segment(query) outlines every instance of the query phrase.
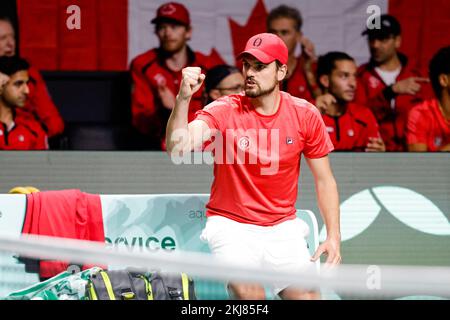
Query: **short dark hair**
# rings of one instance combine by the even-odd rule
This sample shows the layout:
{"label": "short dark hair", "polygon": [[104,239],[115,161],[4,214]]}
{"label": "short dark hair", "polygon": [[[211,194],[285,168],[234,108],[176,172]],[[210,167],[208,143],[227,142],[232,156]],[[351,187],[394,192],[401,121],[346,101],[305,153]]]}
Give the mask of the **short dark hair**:
{"label": "short dark hair", "polygon": [[450,46],[442,48],[434,55],[429,64],[429,75],[432,87],[437,97],[441,96],[443,88],[441,86],[439,82],[439,76],[442,74],[450,74]]}
{"label": "short dark hair", "polygon": [[271,10],[267,18],[266,22],[268,31],[270,29],[270,25],[272,21],[280,18],[288,18],[294,20],[296,24],[296,27],[295,27],[297,31],[301,31],[301,29],[303,25],[303,19],[300,11],[296,8],[285,5],[281,5]]}
{"label": "short dark hair", "polygon": [[28,62],[24,59],[17,56],[8,57],[6,56],[2,56],[4,57],[0,57],[0,72],[1,72],[9,76],[13,75],[18,72],[21,71],[26,71],[28,70],[30,66]]}
{"label": "short dark hair", "polygon": [[13,24],[12,19],[8,16],[4,15],[0,15],[0,21],[5,21],[11,23],[9,24]]}
{"label": "short dark hair", "polygon": [[236,67],[229,65],[217,65],[209,70],[206,74],[205,85],[205,89],[208,94],[211,90],[216,89],[220,82],[227,77],[232,74],[241,72]]}
{"label": "short dark hair", "polygon": [[[317,79],[320,79],[321,76],[326,75],[331,75],[332,71],[336,68],[336,62],[339,61],[346,60],[355,61],[351,56],[344,52],[333,51],[326,53],[326,54],[319,57],[317,65]],[[319,80],[319,84],[321,85]]]}

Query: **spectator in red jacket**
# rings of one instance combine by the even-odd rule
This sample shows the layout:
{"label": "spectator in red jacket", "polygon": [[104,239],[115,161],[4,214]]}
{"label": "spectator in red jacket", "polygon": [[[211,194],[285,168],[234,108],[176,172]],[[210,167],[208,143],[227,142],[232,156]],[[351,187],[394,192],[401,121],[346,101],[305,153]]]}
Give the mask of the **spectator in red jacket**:
{"label": "spectator in red jacket", "polygon": [[408,151],[443,151],[450,152],[450,46],[438,50],[432,59],[429,65],[429,75],[436,97],[435,99],[427,100],[422,104],[413,108],[409,114],[407,130]]}
{"label": "spectator in red jacket", "polygon": [[[214,63],[210,58],[198,52],[194,52],[187,44],[192,35],[192,31],[189,12],[184,5],[174,2],[170,2],[159,7],[156,17],[151,21],[155,26],[155,33],[160,41],[160,46],[136,57],[131,64],[131,72],[133,84],[132,103],[132,119],[133,125],[145,138],[147,145],[143,148],[165,150],[165,128],[171,111],[175,104],[175,96],[181,80],[181,71],[186,65],[200,67],[205,72],[212,66],[221,62]],[[201,89],[192,99],[189,112],[189,120],[193,120],[196,112],[203,108],[203,93]]]}
{"label": "spectator in red jacket", "polygon": [[[315,76],[315,70],[317,58],[315,52],[314,44],[307,38],[303,34],[301,30],[303,23],[302,15],[298,9],[284,5],[280,5],[272,10],[269,14],[267,20],[267,28],[268,32],[278,35],[284,42],[288,48],[289,55],[288,62],[288,73],[286,78],[282,83],[282,90],[292,95],[312,102],[316,96],[321,94],[320,89],[317,84]],[[302,49],[302,53],[298,58],[295,54],[298,44]]]}
{"label": "spectator in red jacket", "polygon": [[378,17],[380,22],[380,28],[366,29],[362,34],[367,35],[371,58],[370,62],[361,66],[358,71],[358,78],[361,84],[357,93],[357,100],[371,109],[377,119],[380,126],[380,132],[385,143],[388,151],[406,151],[406,141],[405,132],[408,113],[414,105],[423,101],[430,93],[430,87],[427,88],[428,79],[421,77],[419,73],[410,67],[405,56],[398,51],[401,44],[401,26],[395,17],[385,14]]}
{"label": "spectator in red jacket", "polygon": [[0,72],[8,76],[9,80],[3,88],[0,98],[0,150],[43,150],[48,149],[47,136],[40,124],[30,112],[23,110],[27,102],[30,91],[28,85],[30,79],[28,73],[29,64],[26,61],[16,56],[8,57],[0,57]]}
{"label": "spectator in red jacket", "polygon": [[[30,91],[28,101],[25,107],[25,109],[33,113],[40,122],[41,122],[49,137],[52,137],[63,133],[64,129],[64,122],[52,100],[49,94],[45,83],[39,71],[35,68],[31,66],[28,71],[30,79],[29,88]],[[12,24],[9,18],[5,17],[0,17],[0,57],[6,56],[9,57],[14,56],[16,52],[15,32]]]}
{"label": "spectator in red jacket", "polygon": [[354,103],[355,94],[357,86],[357,67],[354,59],[347,54],[342,52],[330,52],[325,55],[320,57],[318,63],[318,79],[321,86],[326,94],[317,98],[316,105],[321,111],[323,119],[336,151],[356,151],[379,152],[385,151],[385,146],[379,132],[378,124],[373,114],[367,107]]}

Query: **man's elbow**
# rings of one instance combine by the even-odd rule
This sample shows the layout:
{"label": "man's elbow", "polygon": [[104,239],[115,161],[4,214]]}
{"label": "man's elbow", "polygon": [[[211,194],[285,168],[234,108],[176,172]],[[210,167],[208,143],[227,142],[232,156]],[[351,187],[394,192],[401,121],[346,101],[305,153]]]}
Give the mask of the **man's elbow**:
{"label": "man's elbow", "polygon": [[182,140],[177,140],[169,139],[167,135],[166,138],[166,150],[167,154],[171,157],[181,157],[190,152],[192,150],[190,149],[189,144]]}

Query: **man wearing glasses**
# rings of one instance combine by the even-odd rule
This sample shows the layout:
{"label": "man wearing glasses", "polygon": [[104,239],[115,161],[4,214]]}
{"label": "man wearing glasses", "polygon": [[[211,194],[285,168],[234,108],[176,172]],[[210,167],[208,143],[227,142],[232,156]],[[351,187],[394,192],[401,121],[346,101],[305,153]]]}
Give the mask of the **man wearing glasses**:
{"label": "man wearing glasses", "polygon": [[244,89],[244,79],[240,71],[236,67],[228,65],[218,65],[207,72],[205,83],[205,98],[206,102],[205,105],[210,103],[225,95],[236,94],[241,93]]}

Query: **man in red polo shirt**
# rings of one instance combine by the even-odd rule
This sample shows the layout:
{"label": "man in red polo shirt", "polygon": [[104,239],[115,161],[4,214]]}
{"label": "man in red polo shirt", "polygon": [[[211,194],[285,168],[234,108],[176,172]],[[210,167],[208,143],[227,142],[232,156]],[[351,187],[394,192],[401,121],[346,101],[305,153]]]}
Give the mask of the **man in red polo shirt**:
{"label": "man in red polo shirt", "polygon": [[9,78],[0,95],[0,150],[44,150],[48,149],[47,136],[40,124],[29,111],[23,110],[27,102],[30,91],[28,87],[29,79],[28,70],[29,66],[26,61],[16,56],[8,57],[0,57],[0,72],[8,76]]}
{"label": "man in red polo shirt", "polygon": [[417,152],[436,151],[450,151],[450,46],[439,50],[431,60],[429,66],[429,75],[436,97],[435,99],[427,100],[422,104],[413,108],[409,115],[407,130],[407,134],[408,150]]}
{"label": "man in red polo shirt", "polygon": [[354,59],[347,54],[342,52],[329,52],[319,58],[318,65],[318,80],[324,91],[333,98],[333,102],[327,104],[323,101],[324,96],[319,96],[316,103],[317,107],[322,110],[322,116],[329,134],[334,146],[335,151],[356,151],[381,152],[385,151],[385,146],[379,132],[378,124],[372,112],[366,107],[354,103],[355,92],[357,87],[357,67]]}
{"label": "man in red polo shirt", "polygon": [[[339,204],[337,186],[330,167],[328,156],[333,147],[320,114],[315,106],[280,90],[279,85],[287,74],[288,48],[278,36],[268,33],[253,36],[248,40],[245,50],[237,57],[243,60],[243,74],[246,81],[244,93],[222,97],[198,112],[195,120],[188,124],[188,109],[191,98],[202,85],[205,78],[200,68],[191,67],[183,69],[183,78],[174,108],[167,126],[167,148],[174,161],[177,155],[189,154],[191,150],[201,150],[207,142],[214,152],[214,180],[207,209],[207,223],[201,238],[207,241],[213,253],[219,258],[230,263],[237,262],[256,268],[268,268],[273,270],[297,272],[311,266],[325,251],[328,255],[327,263],[337,264],[341,261],[340,250]],[[318,191],[318,204],[328,232],[326,241],[320,247],[311,259],[304,239],[308,228],[305,223],[297,218],[295,205],[297,196],[301,156],[302,152],[312,172]],[[264,299],[264,287],[233,282],[228,286],[237,299]],[[274,285],[274,293],[285,299],[305,299],[305,292],[290,287],[288,283],[279,283]]]}
{"label": "man in red polo shirt", "polygon": [[[33,113],[42,124],[49,137],[53,137],[63,133],[64,129],[64,122],[57,108],[54,104],[48,92],[47,87],[39,71],[35,68],[31,66],[28,70],[30,81],[28,85],[30,92],[27,102],[24,108]],[[16,50],[15,31],[11,22],[8,17],[0,17],[0,57],[6,56],[9,57],[16,55]]]}
{"label": "man in red polo shirt", "polygon": [[[192,35],[189,12],[184,5],[174,2],[170,2],[159,7],[156,17],[151,21],[155,26],[155,32],[160,42],[160,46],[136,57],[131,64],[131,72],[133,84],[132,103],[132,122],[134,126],[146,141],[145,149],[165,150],[165,128],[171,111],[175,104],[175,96],[182,77],[181,69],[188,65],[200,67],[205,73],[210,67],[222,61],[213,61],[201,53],[192,51],[187,44]],[[195,94],[190,105],[189,116],[190,121],[194,119],[196,111],[200,110],[203,106],[202,100],[203,96],[201,90]]]}
{"label": "man in red polo shirt", "polygon": [[[318,86],[315,76],[315,66],[317,59],[313,43],[307,38],[303,34],[301,30],[303,24],[303,20],[300,12],[297,8],[281,5],[270,11],[267,20],[267,28],[268,32],[278,35],[284,42],[288,48],[289,56],[287,65],[288,67],[288,73],[286,77],[282,82],[282,90],[289,93],[294,96],[313,102],[315,97],[321,94],[320,88]],[[295,52],[299,43],[302,49],[302,54],[298,57],[295,56]]]}
{"label": "man in red polo shirt", "polygon": [[370,62],[361,66],[358,71],[359,84],[356,99],[360,104],[368,106],[374,114],[380,126],[380,133],[386,145],[387,151],[406,151],[406,138],[405,134],[407,117],[412,107],[422,101],[431,94],[427,79],[420,77],[419,73],[410,67],[406,56],[398,52],[401,42],[401,26],[395,17],[385,14],[378,17],[381,23],[380,28],[366,29],[362,35],[367,35],[371,56]]}

